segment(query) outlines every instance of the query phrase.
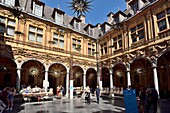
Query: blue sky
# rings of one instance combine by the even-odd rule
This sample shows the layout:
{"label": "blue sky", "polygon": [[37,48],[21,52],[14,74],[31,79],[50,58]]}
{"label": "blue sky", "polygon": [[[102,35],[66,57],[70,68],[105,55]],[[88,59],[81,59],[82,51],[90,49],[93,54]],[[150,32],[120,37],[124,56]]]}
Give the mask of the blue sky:
{"label": "blue sky", "polygon": [[[102,22],[107,21],[107,14],[109,14],[111,12],[116,13],[118,10],[119,9],[122,11],[124,11],[126,8],[125,0],[93,0],[91,8],[93,9],[89,11],[91,12],[89,13],[87,13],[86,16],[86,23],[90,23],[94,25],[96,25],[98,23],[104,23]],[[74,12],[70,10],[68,2],[70,2],[73,0],[40,0],[43,2],[47,5],[54,8],[58,8],[58,6],[59,6],[61,10],[65,12],[67,14],[71,16],[76,16],[76,15],[72,13]]]}

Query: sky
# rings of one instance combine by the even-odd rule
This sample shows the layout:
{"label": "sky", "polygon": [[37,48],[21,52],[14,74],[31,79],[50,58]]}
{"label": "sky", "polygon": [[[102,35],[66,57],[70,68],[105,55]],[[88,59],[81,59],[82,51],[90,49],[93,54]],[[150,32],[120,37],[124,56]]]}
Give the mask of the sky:
{"label": "sky", "polygon": [[[111,12],[115,13],[119,10],[124,11],[126,9],[126,5],[125,0],[93,0],[91,3],[92,6],[90,8],[93,10],[89,10],[89,13],[86,13],[86,23],[91,23],[89,24],[96,25],[97,23],[101,23],[101,24],[106,21],[107,21],[107,15]],[[58,7],[68,15],[72,16],[76,16],[77,15],[72,13],[75,11],[73,11],[68,7],[71,5],[67,3],[73,1],[71,0],[39,0],[45,3],[47,5],[53,8],[58,8]]]}

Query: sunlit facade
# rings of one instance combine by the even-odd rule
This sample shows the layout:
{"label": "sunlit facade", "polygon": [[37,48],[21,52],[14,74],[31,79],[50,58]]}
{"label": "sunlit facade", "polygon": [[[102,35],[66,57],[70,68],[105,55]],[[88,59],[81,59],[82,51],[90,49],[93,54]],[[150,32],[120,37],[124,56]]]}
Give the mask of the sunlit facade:
{"label": "sunlit facade", "polygon": [[58,8],[51,8],[41,1],[35,0],[0,0],[0,70],[0,88],[2,89],[6,86],[14,86],[19,91],[23,85],[39,86],[47,91],[49,88],[53,88],[54,95],[58,85],[63,85],[66,90],[66,96],[72,98],[74,90],[78,89],[83,91],[86,86],[90,86],[94,90],[98,84],[104,93],[111,93],[113,86],[120,89],[125,89],[130,85],[138,91],[139,91],[140,87],[155,86],[159,93],[161,98],[166,98],[170,97],[170,74],[169,70],[170,64],[169,56],[170,56],[169,46],[170,2],[163,0],[126,0],[126,10],[108,14],[108,21],[101,24],[93,25],[85,22],[85,16],[81,15],[80,17],[72,17],[68,15],[63,11]]}

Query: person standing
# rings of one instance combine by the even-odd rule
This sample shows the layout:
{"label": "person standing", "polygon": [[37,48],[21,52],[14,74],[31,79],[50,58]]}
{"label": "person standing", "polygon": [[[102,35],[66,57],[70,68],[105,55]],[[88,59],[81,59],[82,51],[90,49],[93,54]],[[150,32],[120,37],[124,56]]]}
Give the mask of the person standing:
{"label": "person standing", "polygon": [[95,88],[96,93],[97,103],[99,104],[100,92],[99,86],[97,86],[96,90]]}
{"label": "person standing", "polygon": [[147,104],[146,113],[149,113],[150,110],[152,105],[153,105],[153,113],[157,113],[157,105],[158,97],[158,93],[154,87],[149,88],[146,92],[147,92],[147,98],[146,96],[147,100]]}
{"label": "person standing", "polygon": [[145,109],[146,101],[146,88],[142,87],[141,88],[141,89],[139,93],[139,97],[140,101],[139,106],[140,104],[140,113],[145,113],[146,107]]}
{"label": "person standing", "polygon": [[60,95],[60,88],[58,84],[56,94],[58,98]]}
{"label": "person standing", "polygon": [[8,91],[7,100],[8,104],[8,108],[5,110],[12,110],[13,106],[14,96],[16,91],[15,88],[10,88]]}
{"label": "person standing", "polygon": [[91,101],[90,98],[90,90],[89,86],[87,86],[86,90],[85,94],[86,92],[85,100],[87,100],[87,102],[89,105]]}

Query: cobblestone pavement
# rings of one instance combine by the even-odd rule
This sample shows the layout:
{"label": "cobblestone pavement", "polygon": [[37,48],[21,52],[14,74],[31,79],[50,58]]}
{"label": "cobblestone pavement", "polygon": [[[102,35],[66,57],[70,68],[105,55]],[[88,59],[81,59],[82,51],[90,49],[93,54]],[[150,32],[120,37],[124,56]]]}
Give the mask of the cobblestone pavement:
{"label": "cobblestone pavement", "polygon": [[[84,99],[80,98],[68,99],[55,99],[52,101],[31,102],[24,103],[18,102],[20,101],[15,101],[14,107],[12,111],[5,111],[2,113],[125,113],[125,110],[123,98],[116,98],[112,99],[106,98],[100,98],[100,102],[101,103],[97,104],[96,99],[97,98],[93,97],[90,104],[87,104]],[[170,102],[165,100],[162,100],[158,102],[158,113],[170,113]]]}

